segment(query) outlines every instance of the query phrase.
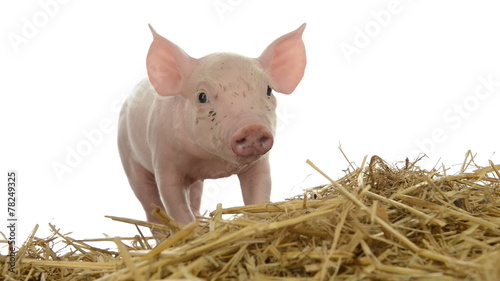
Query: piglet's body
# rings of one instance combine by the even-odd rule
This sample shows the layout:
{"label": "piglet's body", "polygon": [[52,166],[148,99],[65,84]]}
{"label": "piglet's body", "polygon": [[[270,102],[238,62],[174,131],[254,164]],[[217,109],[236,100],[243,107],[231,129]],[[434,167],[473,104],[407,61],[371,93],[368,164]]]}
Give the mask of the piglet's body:
{"label": "piglet's body", "polygon": [[287,94],[293,92],[303,75],[306,63],[305,47],[301,38],[305,25],[277,39],[257,58],[250,58],[228,53],[216,53],[197,59],[192,58],[176,45],[159,35],[151,28],[154,39],[147,57],[148,78],[140,82],[123,106],[120,116],[118,136],[118,146],[123,165],[131,186],[144,208],[149,221],[156,221],[151,215],[151,204],[162,205],[171,217],[182,224],[186,224],[194,220],[199,211],[204,179],[222,178],[236,173],[239,178],[245,205],[268,202],[270,198],[271,184],[268,152],[273,145],[276,120],[275,110],[277,102],[271,90]]}

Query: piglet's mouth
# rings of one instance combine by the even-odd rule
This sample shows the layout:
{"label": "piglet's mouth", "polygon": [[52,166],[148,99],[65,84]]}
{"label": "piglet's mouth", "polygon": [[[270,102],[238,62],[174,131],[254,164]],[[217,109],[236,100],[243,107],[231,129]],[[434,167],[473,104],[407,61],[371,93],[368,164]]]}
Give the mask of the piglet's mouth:
{"label": "piglet's mouth", "polygon": [[240,157],[234,156],[229,159],[225,159],[228,165],[227,168],[227,172],[230,174],[237,174],[263,159],[265,157],[262,155],[255,155],[257,156],[244,157]]}
{"label": "piglet's mouth", "polygon": [[240,165],[247,165],[252,164],[262,159],[264,155],[252,155],[254,156],[240,157],[236,157],[236,162]]}

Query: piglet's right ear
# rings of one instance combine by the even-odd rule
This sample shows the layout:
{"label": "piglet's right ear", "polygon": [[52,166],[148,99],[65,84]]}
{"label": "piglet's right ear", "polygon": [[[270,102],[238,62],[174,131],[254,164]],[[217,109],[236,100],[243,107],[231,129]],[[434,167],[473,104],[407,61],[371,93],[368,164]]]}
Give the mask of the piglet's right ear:
{"label": "piglet's right ear", "polygon": [[196,60],[186,54],[182,49],[175,44],[160,35],[149,25],[150,28],[153,35],[153,41],[148,52],[146,62],[148,77],[150,82],[158,94],[162,96],[173,96],[181,93],[182,85],[193,68]]}

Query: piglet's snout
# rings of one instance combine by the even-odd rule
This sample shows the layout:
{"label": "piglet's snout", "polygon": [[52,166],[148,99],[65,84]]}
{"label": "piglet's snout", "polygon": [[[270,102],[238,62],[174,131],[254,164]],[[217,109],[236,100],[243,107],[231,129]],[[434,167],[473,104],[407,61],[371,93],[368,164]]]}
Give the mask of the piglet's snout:
{"label": "piglet's snout", "polygon": [[238,156],[242,157],[246,157],[262,155],[266,153],[272,148],[274,140],[273,134],[271,132],[267,127],[261,124],[256,123],[252,123],[243,127],[236,131],[231,140],[231,147],[234,153]]}

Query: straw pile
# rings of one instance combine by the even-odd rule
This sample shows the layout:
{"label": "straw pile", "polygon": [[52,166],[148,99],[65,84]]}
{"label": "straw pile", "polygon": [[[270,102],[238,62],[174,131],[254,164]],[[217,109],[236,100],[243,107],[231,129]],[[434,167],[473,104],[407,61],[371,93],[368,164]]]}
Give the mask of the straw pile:
{"label": "straw pile", "polygon": [[[500,280],[500,165],[492,164],[484,168],[476,167],[470,152],[458,174],[448,175],[444,167],[427,171],[421,169],[413,162],[407,161],[399,166],[390,166],[376,155],[356,169],[351,165],[345,176],[335,182],[317,168],[331,183],[306,191],[304,195],[282,202],[224,209],[219,207],[210,216],[181,229],[172,222],[167,222],[168,226],[112,217],[112,219],[139,225],[175,230],[175,234],[171,235],[154,247],[150,246],[151,241],[140,233],[134,238],[101,239],[116,242],[116,251],[89,246],[97,240],[74,240],[52,226],[53,235],[45,239],[36,238],[34,233],[19,250],[16,261],[16,274],[8,273],[5,266],[1,275],[7,280],[203,280],[462,280]],[[59,251],[52,250],[61,244],[65,246]],[[163,220],[169,218],[159,212]],[[235,215],[228,220],[225,215],[229,215]]]}

